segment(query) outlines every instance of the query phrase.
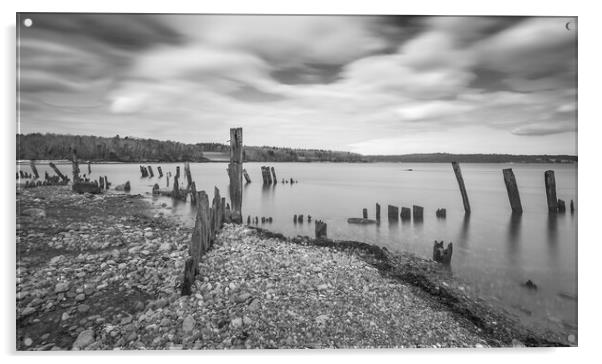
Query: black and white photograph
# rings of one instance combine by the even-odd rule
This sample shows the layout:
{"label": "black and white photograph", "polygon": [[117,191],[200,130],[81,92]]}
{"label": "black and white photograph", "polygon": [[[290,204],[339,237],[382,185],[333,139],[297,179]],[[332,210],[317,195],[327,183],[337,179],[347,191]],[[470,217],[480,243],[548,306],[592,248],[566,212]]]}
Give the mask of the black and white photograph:
{"label": "black and white photograph", "polygon": [[16,351],[94,351],[312,349],[341,351],[361,349],[578,347],[579,343],[578,311],[578,17],[573,14],[538,15],[274,14],[17,12],[16,17],[16,136],[16,208],[16,299],[14,303]]}

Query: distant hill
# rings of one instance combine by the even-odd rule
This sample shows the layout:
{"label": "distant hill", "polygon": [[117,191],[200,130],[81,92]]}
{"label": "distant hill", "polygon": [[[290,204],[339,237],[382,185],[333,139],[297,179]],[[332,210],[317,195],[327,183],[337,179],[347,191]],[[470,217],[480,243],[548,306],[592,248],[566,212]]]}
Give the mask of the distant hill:
{"label": "distant hill", "polygon": [[429,153],[427,154],[384,155],[373,155],[365,156],[366,161],[373,162],[391,162],[414,163],[448,163],[454,161],[466,163],[572,163],[577,162],[577,156],[563,155],[522,155],[500,154],[460,154],[438,153]]}
{"label": "distant hill", "polygon": [[[75,148],[80,159],[94,161],[140,162],[188,162],[229,161],[230,145],[215,143],[205,143],[187,144],[178,142],[115,136],[111,138],[105,137],[34,133],[32,134],[17,134],[17,160],[49,160],[70,159]],[[419,162],[423,163],[456,161],[466,163],[570,163],[577,162],[577,156],[561,155],[521,155],[499,154],[455,154],[441,153],[394,155],[363,155],[349,152],[312,149],[301,149],[266,146],[244,146],[244,160],[250,162],[254,161],[259,162],[400,162],[404,163]]]}

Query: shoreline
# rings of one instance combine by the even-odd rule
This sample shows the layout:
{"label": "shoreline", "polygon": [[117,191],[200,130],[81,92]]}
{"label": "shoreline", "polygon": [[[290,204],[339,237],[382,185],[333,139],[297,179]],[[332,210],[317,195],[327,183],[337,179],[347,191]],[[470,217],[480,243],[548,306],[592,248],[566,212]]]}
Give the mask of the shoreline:
{"label": "shoreline", "polygon": [[[358,306],[348,310],[374,310],[376,319],[353,319],[359,331],[316,347],[352,347],[365,330],[373,340],[366,347],[429,346],[428,338],[397,337],[398,332],[390,333],[388,339],[375,335],[380,316],[395,320],[401,319],[388,308],[397,305],[398,310],[415,310],[423,304],[431,315],[443,315],[448,326],[473,338],[469,340],[451,338],[435,345],[458,347],[473,346],[569,346],[555,337],[532,332],[503,314],[463,294],[440,273],[438,264],[409,254],[391,255],[386,249],[360,242],[321,240],[300,237],[291,238],[256,227],[228,225],[220,235],[220,242],[207,255],[208,270],[197,281],[191,297],[180,297],[177,287],[181,279],[191,231],[170,217],[154,213],[151,205],[143,196],[111,193],[98,196],[73,195],[68,187],[41,187],[17,192],[17,350],[50,350],[78,348],[82,333],[94,337],[85,349],[194,348],[212,349],[224,347],[306,347],[303,334],[292,330],[286,340],[277,344],[263,341],[248,332],[260,333],[276,324],[282,330],[280,313],[286,304],[290,311],[301,310],[304,304],[289,305],[290,296],[300,300],[307,299],[318,306],[347,304],[353,297]],[[359,276],[368,275],[375,291],[387,308],[375,306],[357,291],[364,283],[357,282],[356,291],[350,290],[337,278],[349,269]],[[304,281],[310,281],[323,274],[317,296],[313,298],[313,290],[294,296],[296,284],[283,284],[282,280],[294,280],[299,270],[310,269]],[[253,246],[258,246],[282,260],[290,259],[289,254],[303,254],[317,257],[307,266],[296,266],[296,261],[264,263],[265,255],[255,251]],[[307,325],[319,335],[324,329],[324,322],[313,318],[294,323]],[[223,264],[231,259],[232,249],[241,253],[239,258],[242,263],[223,271]],[[43,208],[45,217],[26,216],[22,213],[29,208]],[[411,301],[421,305],[399,306],[399,290]],[[262,297],[256,285],[272,285],[273,293]],[[256,271],[244,275],[236,270],[247,265],[255,267]],[[336,265],[321,257],[324,252],[335,258]],[[408,314],[409,325],[422,318]],[[195,322],[193,332],[184,330],[191,321]],[[343,256],[357,262],[349,268]],[[251,336],[231,338],[233,334],[239,335],[241,330]],[[242,284],[250,275],[255,285]],[[272,322],[259,322],[259,315],[269,318]],[[333,335],[339,335],[341,329],[334,324]],[[423,321],[417,331],[431,324]],[[196,328],[202,321],[205,326],[196,333]],[[295,320],[297,314],[285,319]],[[225,282],[235,282],[234,288]],[[370,323],[369,330],[361,326]],[[59,286],[65,280],[67,287]]]}

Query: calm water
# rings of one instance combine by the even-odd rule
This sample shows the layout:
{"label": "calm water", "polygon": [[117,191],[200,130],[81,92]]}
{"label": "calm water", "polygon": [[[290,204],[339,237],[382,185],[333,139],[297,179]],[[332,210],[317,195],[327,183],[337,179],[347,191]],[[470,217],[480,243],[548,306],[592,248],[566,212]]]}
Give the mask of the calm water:
{"label": "calm water", "polygon": [[[450,164],[393,164],[272,163],[279,179],[292,177],[300,182],[293,185],[280,183],[266,188],[262,186],[260,167],[263,163],[245,163],[253,182],[243,188],[243,212],[245,223],[247,215],[273,217],[273,223],[263,226],[289,236],[302,235],[313,236],[313,224],[293,224],[293,214],[303,214],[327,221],[329,238],[364,241],[386,247],[392,251],[409,251],[430,259],[434,239],[454,242],[452,273],[469,283],[466,288],[533,325],[576,335],[577,323],[577,301],[563,295],[577,296],[577,212],[555,215],[548,215],[544,185],[544,171],[552,168],[555,172],[558,198],[565,199],[568,209],[571,198],[577,205],[577,166],[556,164],[461,164],[462,170],[472,209],[471,218],[465,218],[460,193]],[[130,180],[133,193],[149,193],[154,182],[166,187],[166,178],[157,179],[156,163],[152,165],[156,176],[152,180],[141,179],[138,164],[103,164],[92,166],[92,179],[105,174],[114,185]],[[212,199],[214,185],[226,196],[228,182],[225,163],[190,164],[198,190],[206,190]],[[512,167],[518,182],[524,213],[520,218],[512,218],[501,169]],[[423,223],[406,222],[387,223],[387,204],[410,207],[414,204],[425,206]],[[189,204],[149,196],[155,205],[168,204],[164,211],[176,214],[187,224],[192,225],[194,211]],[[370,218],[374,218],[375,205],[378,201],[381,206],[382,225],[361,226],[347,224],[347,217],[362,217],[362,208],[368,208]],[[536,292],[529,291],[520,285],[529,278],[540,287]],[[436,208],[447,208],[447,219],[436,219]],[[175,164],[161,164],[164,171],[175,173]],[[70,165],[61,165],[62,173],[70,173]],[[38,165],[42,175],[48,166]],[[87,172],[87,166],[81,165],[82,172]]]}

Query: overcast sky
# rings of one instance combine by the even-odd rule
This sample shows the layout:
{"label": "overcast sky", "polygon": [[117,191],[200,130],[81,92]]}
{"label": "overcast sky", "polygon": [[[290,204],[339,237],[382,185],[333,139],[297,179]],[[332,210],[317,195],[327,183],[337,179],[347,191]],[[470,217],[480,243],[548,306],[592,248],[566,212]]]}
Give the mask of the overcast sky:
{"label": "overcast sky", "polygon": [[[538,154],[576,154],[577,112],[577,32],[574,18],[451,17],[136,15],[62,14],[22,14],[19,26],[20,133],[43,132],[109,136],[121,135],[187,142],[227,142],[230,127],[244,127],[244,144],[344,150],[366,154],[397,154],[430,152]],[[21,20],[31,18],[34,25],[25,28]]]}

